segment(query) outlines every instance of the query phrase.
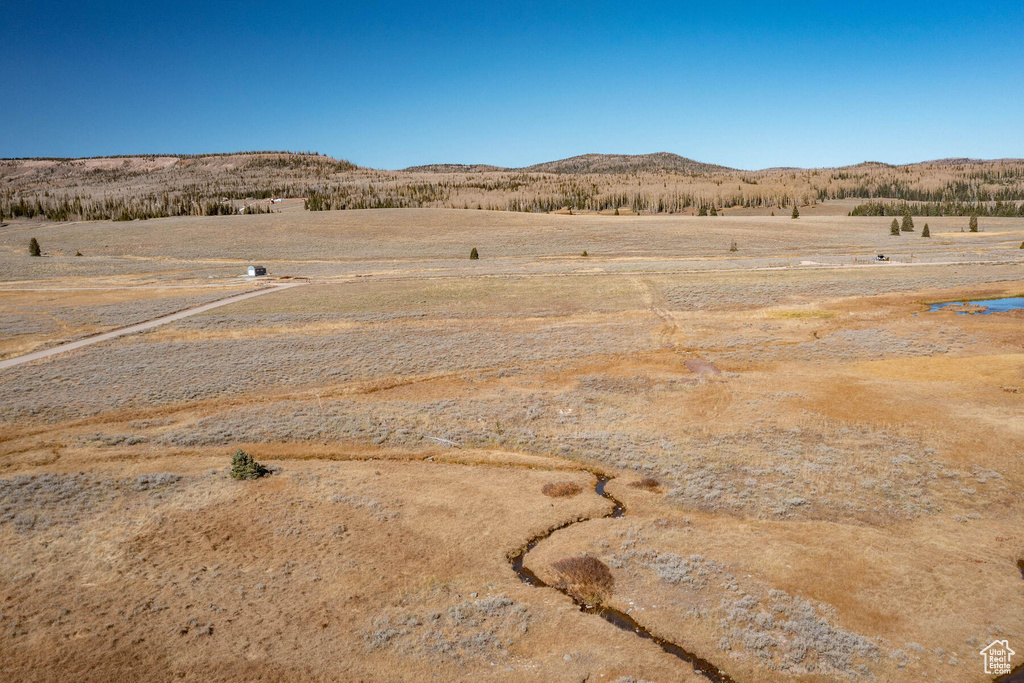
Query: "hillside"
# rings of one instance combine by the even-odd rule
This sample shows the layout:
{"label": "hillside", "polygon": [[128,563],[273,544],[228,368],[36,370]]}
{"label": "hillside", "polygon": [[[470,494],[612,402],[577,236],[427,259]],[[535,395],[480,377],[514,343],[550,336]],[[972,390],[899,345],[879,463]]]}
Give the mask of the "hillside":
{"label": "hillside", "polygon": [[588,154],[521,168],[505,168],[482,164],[431,164],[395,171],[368,168],[315,153],[251,152],[203,155],[146,155],[81,159],[0,159],[0,216],[57,220],[132,220],[188,215],[276,212],[282,210],[270,198],[302,198],[301,211],[408,208],[445,208],[532,212],[582,211],[636,214],[700,214],[711,209],[761,213],[790,212],[791,207],[857,200],[828,210],[857,215],[900,214],[907,210],[916,215],[1024,215],[1024,161],[1009,159],[989,161],[946,159],[895,166],[875,161],[837,168],[779,168],[745,171],[700,162],[674,154],[620,155]]}
{"label": "hillside", "polygon": [[408,167],[401,170],[405,172],[446,173],[474,173],[500,171],[505,171],[509,169],[493,165],[479,164],[465,164],[443,163],[441,164],[432,164]]}
{"label": "hillside", "polygon": [[700,162],[671,153],[661,152],[649,154],[633,155],[611,154],[587,154],[525,167],[517,170],[531,172],[575,174],[609,174],[666,172],[684,174],[697,174],[736,171],[728,167]]}
{"label": "hillside", "polygon": [[471,173],[501,171],[514,171],[526,173],[548,173],[582,175],[591,174],[667,173],[688,174],[697,174],[736,171],[728,167],[700,162],[673,153],[660,152],[648,154],[633,155],[619,154],[587,154],[516,168],[509,168],[483,164],[433,164],[409,167],[401,170],[409,172],[452,173]]}

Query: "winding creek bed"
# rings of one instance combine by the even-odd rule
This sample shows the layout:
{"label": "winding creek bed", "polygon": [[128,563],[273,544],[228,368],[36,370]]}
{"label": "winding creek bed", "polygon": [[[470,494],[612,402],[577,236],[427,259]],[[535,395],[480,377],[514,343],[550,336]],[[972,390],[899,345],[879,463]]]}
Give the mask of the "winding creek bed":
{"label": "winding creek bed", "polygon": [[[570,597],[582,612],[599,616],[618,628],[635,633],[640,638],[654,642],[666,652],[692,665],[695,671],[706,678],[717,683],[736,683],[733,679],[716,665],[688,651],[677,644],[656,636],[624,612],[615,609],[605,605],[589,605],[582,602],[568,592],[544,582],[531,570],[524,566],[525,556],[541,542],[555,533],[572,525],[589,521],[593,518],[585,518],[567,522],[551,529],[533,538],[521,549],[509,558],[513,569],[520,580],[529,585],[539,588],[553,588]],[[605,487],[612,477],[600,472],[592,471],[596,478],[595,492],[613,503],[611,510],[601,518],[615,518],[622,517],[626,511],[625,505],[606,491]]]}

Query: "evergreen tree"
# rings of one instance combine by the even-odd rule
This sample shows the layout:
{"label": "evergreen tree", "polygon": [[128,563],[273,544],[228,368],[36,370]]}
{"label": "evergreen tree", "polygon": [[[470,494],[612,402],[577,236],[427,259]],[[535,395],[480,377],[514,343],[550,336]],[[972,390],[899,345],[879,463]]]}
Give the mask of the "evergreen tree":
{"label": "evergreen tree", "polygon": [[712,216],[716,216],[719,214],[718,213],[714,205],[713,204],[710,208],[710,215]]}
{"label": "evergreen tree", "polygon": [[925,222],[921,235],[921,237],[930,237],[929,225]]}
{"label": "evergreen tree", "polygon": [[898,220],[894,218],[891,224],[890,229],[890,234],[893,236],[900,236],[900,228]]}
{"label": "evergreen tree", "polygon": [[792,219],[796,219],[799,218],[799,212],[798,208],[796,204],[794,204],[794,205],[791,217]]}
{"label": "evergreen tree", "polygon": [[475,247],[471,249],[471,250],[469,258],[472,260],[478,260],[479,256],[478,251],[476,247]]}
{"label": "evergreen tree", "polygon": [[914,228],[912,217],[909,212],[904,214],[902,222],[901,230],[905,232],[912,232]]}
{"label": "evergreen tree", "polygon": [[972,214],[969,220],[969,232],[978,232],[978,218],[977,214]]}
{"label": "evergreen tree", "polygon": [[708,215],[708,211],[706,206],[702,205],[700,208],[698,215],[701,216],[706,216]]}
{"label": "evergreen tree", "polygon": [[233,455],[230,476],[235,479],[248,480],[259,478],[267,474],[268,470],[254,459],[252,455],[240,449]]}
{"label": "evergreen tree", "polygon": [[37,239],[33,237],[30,241],[29,250],[30,256],[37,257],[41,256],[41,249]]}

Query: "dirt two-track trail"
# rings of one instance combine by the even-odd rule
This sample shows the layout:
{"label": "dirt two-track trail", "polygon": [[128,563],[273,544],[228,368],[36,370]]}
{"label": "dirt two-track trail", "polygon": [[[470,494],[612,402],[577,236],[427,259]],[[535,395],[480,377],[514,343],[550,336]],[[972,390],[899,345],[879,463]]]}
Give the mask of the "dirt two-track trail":
{"label": "dirt two-track trail", "polygon": [[133,325],[121,328],[23,355],[0,361],[0,370],[49,357],[79,348],[150,329],[194,315],[250,298],[302,285],[306,283],[289,283],[272,286],[262,289],[239,294]]}

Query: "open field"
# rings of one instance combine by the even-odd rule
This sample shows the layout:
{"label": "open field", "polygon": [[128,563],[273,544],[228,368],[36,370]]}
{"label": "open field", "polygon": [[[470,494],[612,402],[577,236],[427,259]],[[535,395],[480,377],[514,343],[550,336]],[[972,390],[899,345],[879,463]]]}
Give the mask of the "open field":
{"label": "open field", "polygon": [[[568,215],[429,209],[310,212],[286,207],[278,214],[55,223],[13,219],[0,229],[0,357],[157,316],[257,286],[241,277],[248,263],[265,264],[274,278],[308,278],[310,283],[232,304],[156,328],[0,372],[0,671],[13,680],[423,680],[652,681],[705,680],[684,661],[580,608],[563,592],[520,582],[510,560],[532,540],[522,566],[545,583],[585,593],[585,577],[566,578],[564,560],[586,555],[602,602],[739,681],[986,681],[978,651],[997,637],[1024,647],[1024,340],[1021,311],[983,315],[929,312],[927,302],[1024,295],[1024,218],[983,218],[984,233],[963,233],[964,217],[927,217],[932,237],[887,234],[891,217],[725,215],[720,217]],[[228,478],[230,455],[241,447],[274,470],[255,482]],[[621,517],[593,490],[597,472],[613,477],[605,490],[626,507]],[[48,257],[27,256],[28,238],[36,236]]]}

